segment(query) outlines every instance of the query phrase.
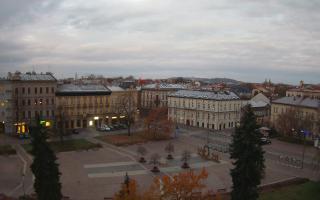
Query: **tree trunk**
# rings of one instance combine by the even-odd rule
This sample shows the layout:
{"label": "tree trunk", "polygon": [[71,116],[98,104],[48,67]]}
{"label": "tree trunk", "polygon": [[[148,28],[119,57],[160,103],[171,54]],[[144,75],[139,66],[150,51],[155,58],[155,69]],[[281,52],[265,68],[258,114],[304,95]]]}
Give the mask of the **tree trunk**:
{"label": "tree trunk", "polygon": [[128,123],[128,136],[131,136],[131,123]]}

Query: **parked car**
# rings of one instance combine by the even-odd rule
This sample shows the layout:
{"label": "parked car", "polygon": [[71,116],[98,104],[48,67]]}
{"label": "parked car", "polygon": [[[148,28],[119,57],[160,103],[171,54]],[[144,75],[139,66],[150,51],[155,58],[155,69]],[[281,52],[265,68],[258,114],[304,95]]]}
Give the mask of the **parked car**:
{"label": "parked car", "polygon": [[270,139],[266,137],[262,137],[260,141],[262,145],[269,144],[271,144],[271,140]]}
{"label": "parked car", "polygon": [[101,126],[99,128],[98,126],[96,130],[99,131],[105,131],[105,127]]}
{"label": "parked car", "polygon": [[111,128],[107,125],[103,125],[104,129],[104,131],[111,131]]}
{"label": "parked car", "polygon": [[71,133],[72,131],[72,134],[79,134],[79,130],[77,129],[72,129]]}
{"label": "parked car", "polygon": [[119,124],[121,128],[126,129],[129,127],[125,124]]}
{"label": "parked car", "polygon": [[121,126],[118,124],[114,124],[113,126],[115,130],[117,130],[121,129]]}
{"label": "parked car", "polygon": [[108,126],[112,132],[112,130],[115,130],[114,126],[110,125]]}

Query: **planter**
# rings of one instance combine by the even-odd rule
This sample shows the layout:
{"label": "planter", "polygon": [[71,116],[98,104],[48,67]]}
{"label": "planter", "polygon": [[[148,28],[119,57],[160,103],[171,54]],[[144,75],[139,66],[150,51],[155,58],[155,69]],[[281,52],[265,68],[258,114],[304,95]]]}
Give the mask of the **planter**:
{"label": "planter", "polygon": [[146,161],[144,157],[141,157],[139,160],[140,163],[145,163]]}
{"label": "planter", "polygon": [[188,163],[184,162],[182,166],[180,167],[184,169],[189,169],[190,167]]}
{"label": "planter", "polygon": [[172,160],[173,158],[174,157],[170,154],[168,154],[167,158],[168,160]]}
{"label": "planter", "polygon": [[151,172],[156,173],[160,172],[159,168],[156,166],[154,166],[151,171]]}

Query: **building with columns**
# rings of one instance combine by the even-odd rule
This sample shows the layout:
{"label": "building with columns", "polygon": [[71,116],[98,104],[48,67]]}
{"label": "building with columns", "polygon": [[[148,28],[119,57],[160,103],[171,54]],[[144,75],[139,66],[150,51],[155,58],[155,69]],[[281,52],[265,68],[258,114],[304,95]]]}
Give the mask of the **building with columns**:
{"label": "building with columns", "polygon": [[240,113],[242,105],[246,103],[241,100],[235,93],[226,91],[215,92],[213,91],[204,91],[184,90],[180,90],[176,92],[168,95],[168,118],[176,123],[181,124],[188,126],[199,127],[217,130],[221,130],[229,128],[233,128],[240,120]]}
{"label": "building with columns", "polygon": [[93,127],[97,127],[108,122],[109,103],[109,99],[111,92],[109,89],[102,85],[96,84],[62,84],[58,86],[56,94],[56,100],[57,122],[58,126],[67,129],[82,128]]}

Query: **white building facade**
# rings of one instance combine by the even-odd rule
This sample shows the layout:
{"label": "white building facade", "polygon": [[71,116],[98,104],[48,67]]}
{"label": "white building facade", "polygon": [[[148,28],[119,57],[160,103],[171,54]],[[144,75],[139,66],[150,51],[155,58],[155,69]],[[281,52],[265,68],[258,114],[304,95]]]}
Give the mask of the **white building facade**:
{"label": "white building facade", "polygon": [[240,113],[242,106],[247,102],[243,102],[235,93],[231,92],[196,91],[188,90],[181,90],[168,95],[168,118],[174,122],[188,126],[199,127],[217,130],[221,130],[235,127],[235,126],[240,120]]}

